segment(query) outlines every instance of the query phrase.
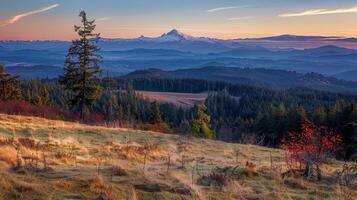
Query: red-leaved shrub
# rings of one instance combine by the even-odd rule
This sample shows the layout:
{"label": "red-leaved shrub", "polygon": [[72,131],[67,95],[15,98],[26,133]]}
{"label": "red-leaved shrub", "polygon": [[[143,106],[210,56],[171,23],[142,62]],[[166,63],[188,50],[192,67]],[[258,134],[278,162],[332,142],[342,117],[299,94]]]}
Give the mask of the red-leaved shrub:
{"label": "red-leaved shrub", "polygon": [[0,101],[0,113],[19,115],[35,116],[40,117],[51,119],[59,119],[62,114],[61,110],[55,107],[51,106],[38,106],[32,105],[24,101],[16,101],[8,102]]}
{"label": "red-leaved shrub", "polygon": [[293,168],[296,162],[306,167],[305,173],[309,178],[312,174],[313,166],[316,166],[317,173],[319,179],[321,175],[320,172],[320,164],[327,161],[327,159],[333,155],[338,149],[338,145],[343,141],[340,135],[334,134],[331,130],[324,126],[316,126],[310,122],[306,121],[301,126],[301,131],[297,132],[293,132],[289,133],[288,137],[284,138],[282,141],[283,146],[287,149],[286,161],[289,168]]}

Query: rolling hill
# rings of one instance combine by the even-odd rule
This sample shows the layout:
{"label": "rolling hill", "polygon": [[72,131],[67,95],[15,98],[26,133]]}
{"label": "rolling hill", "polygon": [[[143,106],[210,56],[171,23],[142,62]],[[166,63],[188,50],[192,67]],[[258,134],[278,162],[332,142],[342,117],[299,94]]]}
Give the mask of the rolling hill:
{"label": "rolling hill", "polygon": [[236,84],[241,84],[267,87],[275,89],[285,89],[297,87],[304,87],[329,91],[338,92],[357,92],[357,82],[345,81],[315,73],[302,74],[292,71],[258,68],[253,69],[249,68],[225,67],[217,67],[214,66],[210,67],[182,69],[172,71],[165,71],[157,69],[140,70],[129,74],[123,77],[130,78],[191,78],[211,80],[224,81]]}
{"label": "rolling hill", "polygon": [[[357,70],[355,71],[348,71],[340,73],[334,75],[334,77],[345,80],[356,81],[357,81]],[[357,59],[357,54],[356,57]]]}
{"label": "rolling hill", "polygon": [[[210,140],[206,140],[167,134],[119,128],[109,128],[31,117],[4,115],[0,113],[0,199],[46,200],[51,199],[57,200],[76,199],[128,199],[151,200],[158,199],[183,200],[198,199],[202,200],[209,199],[231,200],[236,199],[353,199],[357,194],[353,188],[338,184],[332,179],[341,169],[343,163],[333,160],[322,168],[324,180],[319,182],[309,181],[296,175],[282,174],[288,170],[284,160],[284,151],[279,149],[271,149],[253,145],[233,144]],[[221,184],[209,180],[210,175],[224,177],[225,182]],[[254,163],[255,167],[246,167],[246,162]]]}

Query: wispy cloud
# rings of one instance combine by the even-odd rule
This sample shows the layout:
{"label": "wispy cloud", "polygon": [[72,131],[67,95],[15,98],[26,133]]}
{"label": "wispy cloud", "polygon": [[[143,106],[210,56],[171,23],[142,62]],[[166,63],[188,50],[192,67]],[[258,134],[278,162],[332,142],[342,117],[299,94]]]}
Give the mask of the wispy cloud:
{"label": "wispy cloud", "polygon": [[237,20],[243,20],[252,19],[255,17],[251,16],[245,16],[243,17],[236,17],[228,18],[228,20],[233,21],[237,21],[235,20],[239,21]]}
{"label": "wispy cloud", "polygon": [[42,8],[28,12],[16,15],[10,19],[5,22],[5,23],[0,25],[1,26],[5,26],[11,24],[13,24],[25,17],[37,14],[48,11],[49,10],[53,9],[59,6],[59,4],[54,4],[52,5],[51,5],[47,7]]}
{"label": "wispy cloud", "polygon": [[213,12],[217,12],[227,10],[228,10],[243,8],[251,7],[248,5],[244,5],[242,6],[238,6],[224,7],[220,7],[207,10],[205,11],[210,13]]}
{"label": "wispy cloud", "polygon": [[283,17],[299,17],[304,16],[321,15],[335,14],[352,13],[357,13],[357,6],[355,7],[348,8],[330,9],[315,9],[303,11],[304,12],[290,13],[281,14],[278,16]]}
{"label": "wispy cloud", "polygon": [[105,21],[110,20],[113,18],[111,17],[102,17],[95,20],[95,21],[99,22],[100,21]]}

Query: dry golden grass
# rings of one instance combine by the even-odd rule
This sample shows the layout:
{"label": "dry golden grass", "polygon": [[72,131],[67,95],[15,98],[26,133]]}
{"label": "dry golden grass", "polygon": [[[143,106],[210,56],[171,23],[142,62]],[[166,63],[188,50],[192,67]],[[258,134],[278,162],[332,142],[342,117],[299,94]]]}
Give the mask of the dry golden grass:
{"label": "dry golden grass", "polygon": [[[230,144],[218,141],[197,139],[153,132],[83,125],[74,123],[30,117],[13,116],[0,114],[0,199],[118,199],[220,199],[353,199],[357,194],[355,188],[338,185],[334,180],[337,171],[341,169],[342,163],[335,161],[322,167],[326,178],[320,182],[308,181],[301,177],[282,177],[281,173],[287,170],[284,161],[284,151],[277,149],[271,149],[252,145]],[[225,168],[235,169],[234,174],[225,175],[226,180],[223,186],[212,185],[206,186],[198,184],[198,179]],[[17,155],[21,160],[21,166],[17,166],[18,162]],[[170,157],[170,166],[168,170],[168,157]]]}
{"label": "dry golden grass", "polygon": [[9,165],[14,167],[15,165],[16,167],[17,159],[17,153],[16,149],[12,146],[6,145],[2,145],[0,149],[0,161],[3,161]]}
{"label": "dry golden grass", "polygon": [[96,193],[100,193],[106,189],[107,185],[107,184],[102,175],[98,174],[95,174],[91,181],[90,186],[90,190]]}
{"label": "dry golden grass", "polygon": [[138,94],[143,96],[143,97],[152,101],[157,101],[161,103],[171,103],[175,105],[187,108],[192,107],[199,104],[204,102],[208,95],[208,93],[185,93],[165,92],[159,92],[141,91],[137,91]]}

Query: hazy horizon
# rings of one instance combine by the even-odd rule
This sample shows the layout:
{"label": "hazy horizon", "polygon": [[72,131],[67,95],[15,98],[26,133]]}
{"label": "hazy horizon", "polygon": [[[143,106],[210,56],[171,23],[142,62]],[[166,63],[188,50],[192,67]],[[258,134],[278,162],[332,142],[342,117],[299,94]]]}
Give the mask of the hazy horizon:
{"label": "hazy horizon", "polygon": [[[289,34],[285,33],[273,35],[268,35],[256,37],[248,37],[228,38],[209,37],[202,35],[195,35],[187,34],[184,32],[180,30],[175,28],[171,28],[166,31],[162,32],[161,34],[149,36],[143,35],[143,34],[138,36],[128,37],[103,37],[103,35],[101,32],[101,38],[106,39],[114,39],[112,40],[119,39],[128,39],[128,40],[132,39],[136,39],[142,36],[148,38],[157,38],[173,30],[177,30],[183,34],[198,38],[202,37],[203,38],[208,38],[222,40],[231,40],[258,39],[268,37],[275,37],[287,35],[295,36],[316,37],[337,38],[357,38],[357,35],[356,37],[352,37],[333,35],[307,35]],[[0,41],[60,41],[69,42],[76,37],[68,39],[54,39],[56,38],[50,39],[51,38],[45,39],[1,39],[0,37]]]}

